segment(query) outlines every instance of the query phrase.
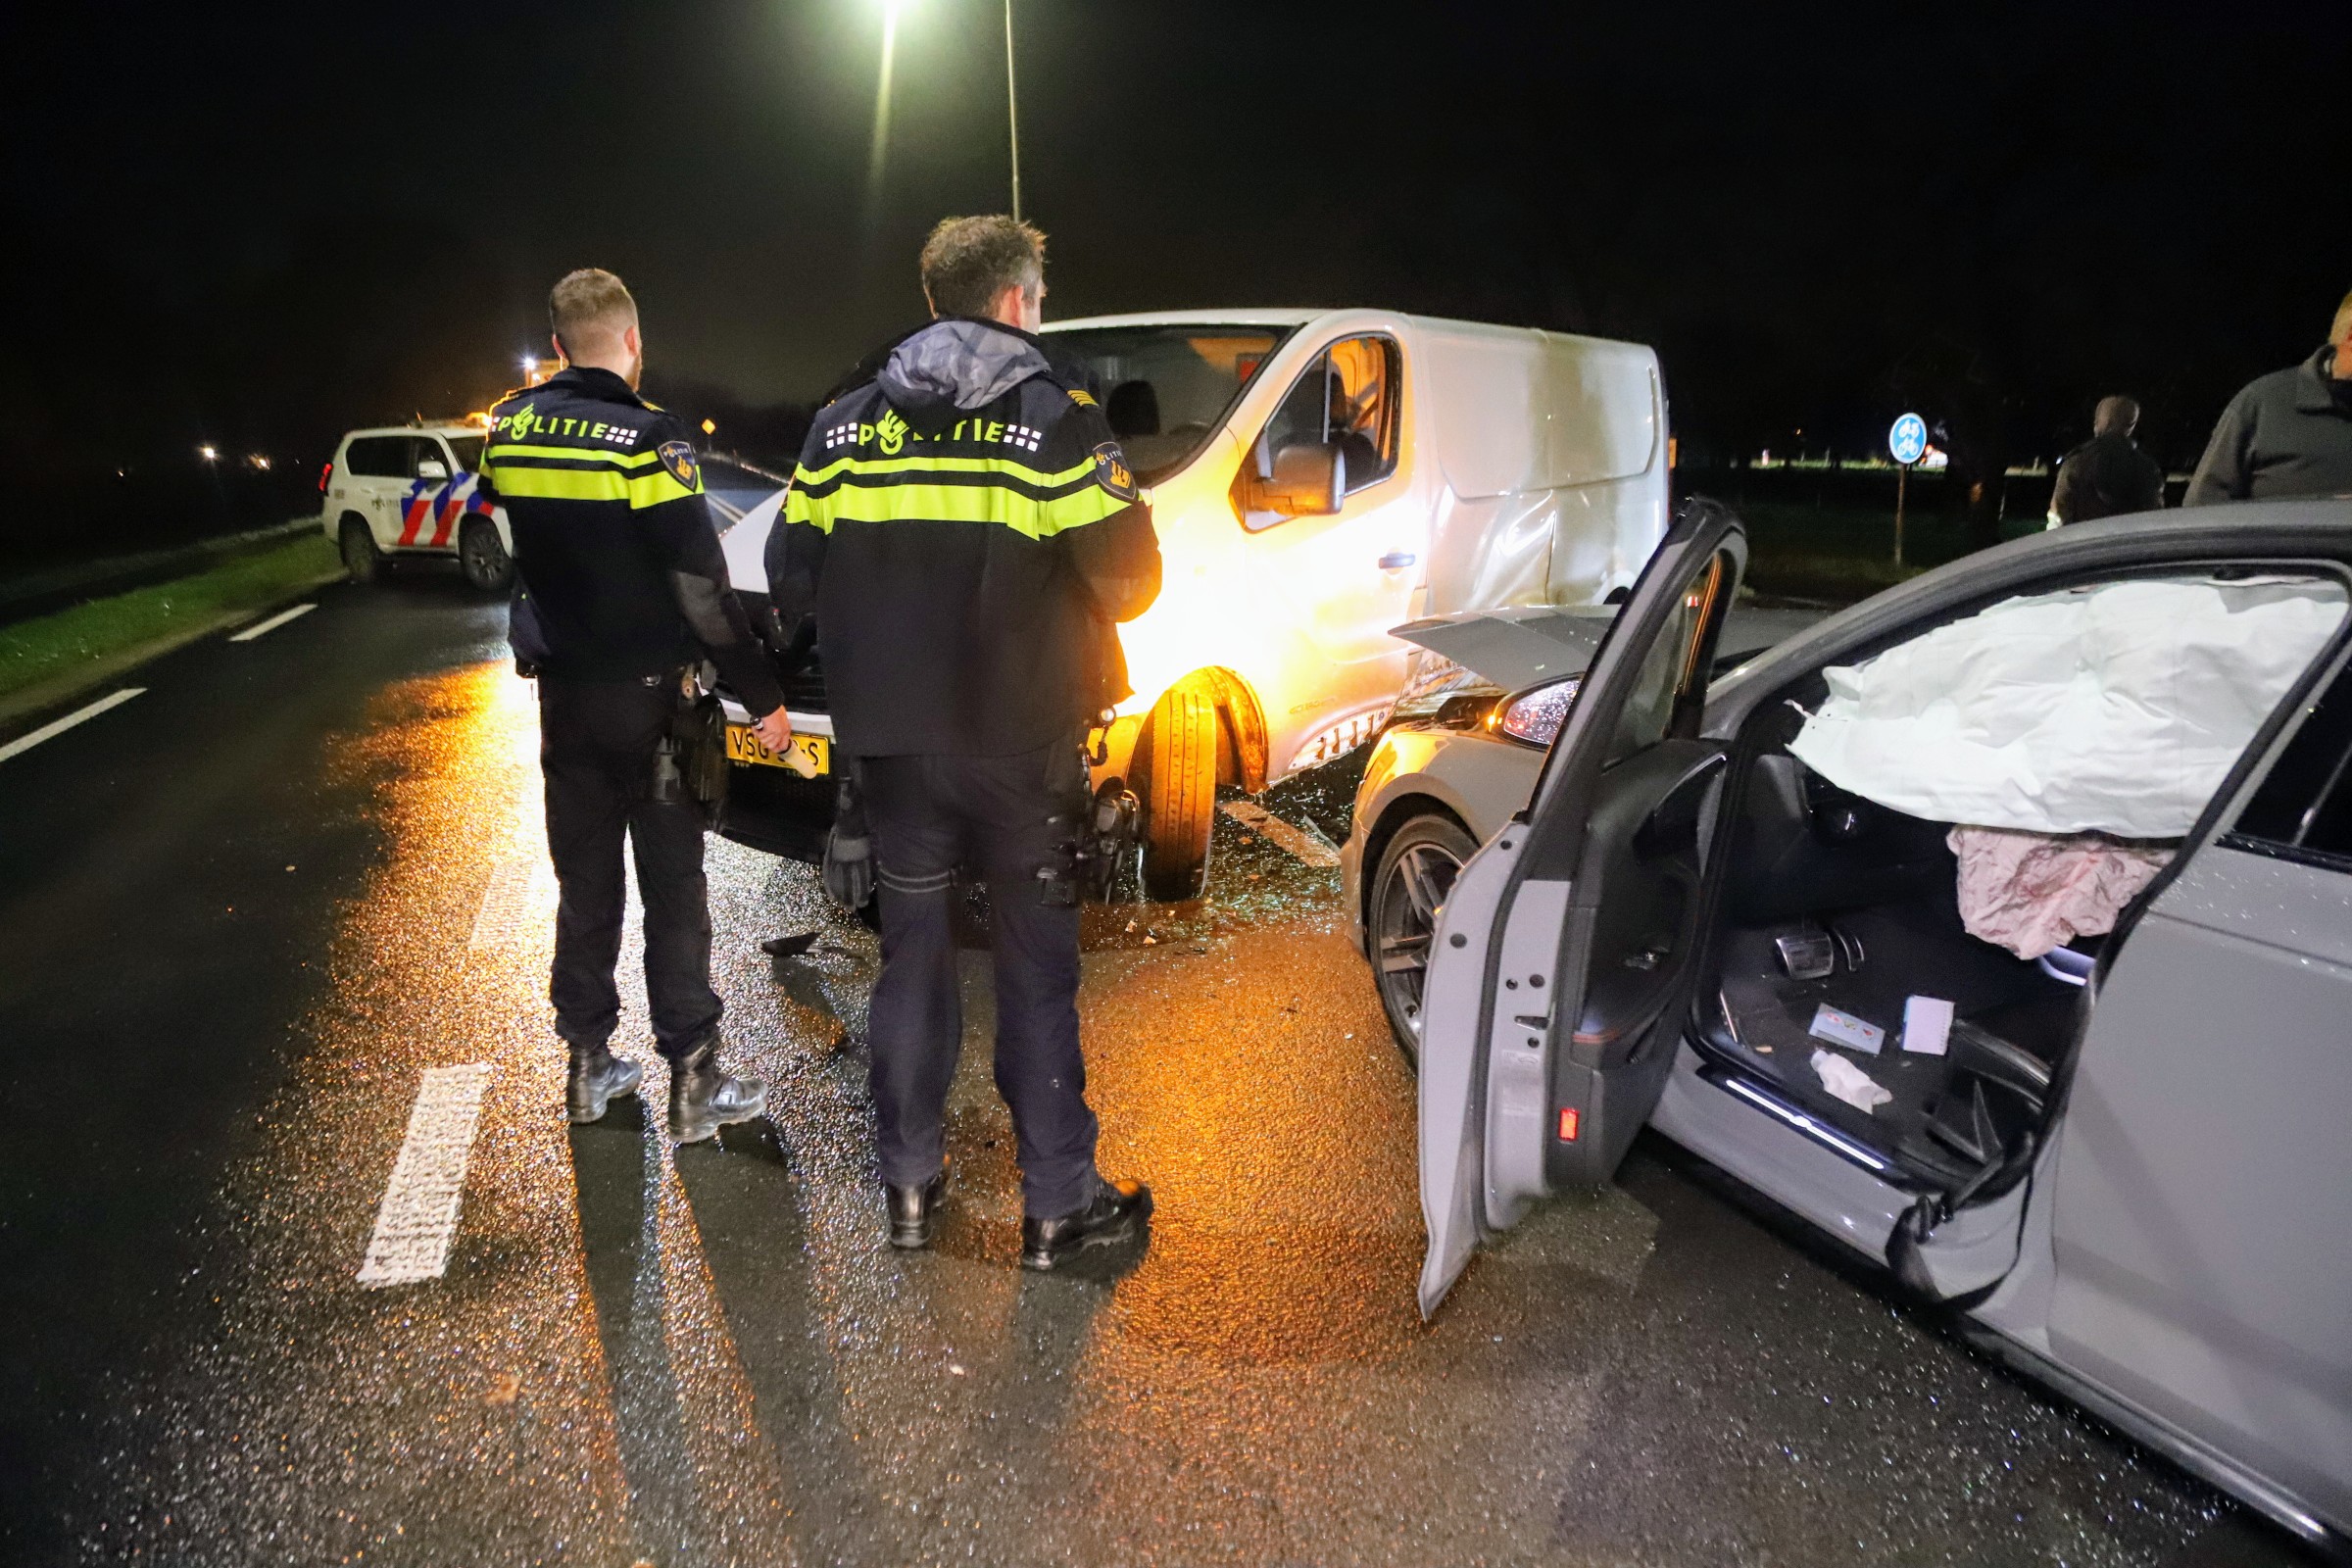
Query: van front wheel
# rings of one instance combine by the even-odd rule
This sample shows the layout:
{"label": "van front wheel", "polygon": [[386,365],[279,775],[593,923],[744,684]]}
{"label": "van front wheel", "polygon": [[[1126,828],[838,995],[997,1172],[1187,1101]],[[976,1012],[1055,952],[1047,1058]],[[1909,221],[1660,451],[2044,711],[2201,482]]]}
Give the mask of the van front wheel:
{"label": "van front wheel", "polygon": [[1213,701],[1204,693],[1180,687],[1161,696],[1149,714],[1143,738],[1148,761],[1143,877],[1147,897],[1160,902],[1197,898],[1203,889],[1208,861],[1217,779],[1219,717]]}

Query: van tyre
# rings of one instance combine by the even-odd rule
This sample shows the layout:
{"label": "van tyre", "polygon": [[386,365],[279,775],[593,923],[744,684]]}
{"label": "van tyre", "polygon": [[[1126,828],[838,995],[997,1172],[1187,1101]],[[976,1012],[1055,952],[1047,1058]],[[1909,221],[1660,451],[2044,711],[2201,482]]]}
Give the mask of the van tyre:
{"label": "van tyre", "polygon": [[461,529],[459,551],[461,568],[468,584],[478,591],[489,593],[503,592],[512,584],[514,569],[513,559],[504,546],[495,523],[478,516],[467,519]]}
{"label": "van tyre", "polygon": [[1370,882],[1365,930],[1376,984],[1395,1038],[1409,1066],[1417,1073],[1427,968],[1435,941],[1438,907],[1446,901],[1461,868],[1478,849],[1470,834],[1448,816],[1429,814],[1409,820],[1388,840]]}
{"label": "van tyre", "polygon": [[368,584],[380,581],[384,571],[384,558],[366,523],[357,517],[345,517],[339,532],[339,548],[348,578],[354,583]]}
{"label": "van tyre", "polygon": [[1179,901],[1200,896],[1205,880],[1216,801],[1220,718],[1213,699],[1199,691],[1180,686],[1162,695],[1151,711],[1144,731],[1148,768],[1142,874],[1147,897],[1157,902]]}

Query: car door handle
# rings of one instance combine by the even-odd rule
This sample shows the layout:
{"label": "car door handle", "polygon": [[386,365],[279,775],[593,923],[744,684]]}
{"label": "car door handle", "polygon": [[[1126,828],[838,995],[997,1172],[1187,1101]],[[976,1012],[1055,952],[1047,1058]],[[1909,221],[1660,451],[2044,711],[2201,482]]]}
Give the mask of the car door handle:
{"label": "car door handle", "polygon": [[1381,557],[1378,564],[1382,570],[1396,570],[1408,567],[1415,564],[1417,556],[1411,553],[1392,552]]}

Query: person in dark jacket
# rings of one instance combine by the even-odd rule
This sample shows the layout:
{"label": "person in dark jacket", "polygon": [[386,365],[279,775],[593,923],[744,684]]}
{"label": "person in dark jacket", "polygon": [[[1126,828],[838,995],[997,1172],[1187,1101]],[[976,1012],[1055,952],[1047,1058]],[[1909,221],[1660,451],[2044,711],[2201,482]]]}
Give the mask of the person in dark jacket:
{"label": "person in dark jacket", "polygon": [[2233,500],[2352,494],[2352,295],[2347,295],[2335,314],[2328,343],[2300,365],[2259,377],[2239,391],[2224,411],[2187,491],[2183,506],[2209,505]]}
{"label": "person in dark jacket", "polygon": [[612,1100],[636,1093],[642,1070],[608,1049],[620,1012],[614,975],[625,909],[624,844],[633,848],[643,906],[646,979],[654,1033],[670,1071],[669,1132],[677,1143],[698,1142],[765,1108],[761,1082],[728,1076],[717,1064],[721,1004],[711,985],[702,812],[681,791],[658,788],[657,763],[675,727],[686,670],[709,657],[756,716],[762,741],[780,751],[791,737],[779,687],[732,592],[686,422],[638,396],[643,358],[636,304],[618,277],[590,268],[560,279],[549,297],[555,346],[566,367],[543,384],[512,393],[493,408],[482,473],[510,516],[517,574],[510,640],[538,679],[546,823],[560,894],[551,985],[559,1034],[569,1046],[568,1113],[574,1123],[599,1120]]}
{"label": "person in dark jacket", "polygon": [[2159,466],[2135,445],[2132,438],[2141,411],[2132,398],[2118,395],[2103,398],[2096,407],[2092,439],[2062,458],[2053,493],[2050,514],[2062,524],[2159,510],[2162,506],[2163,473]]}
{"label": "person in dark jacket", "polygon": [[869,378],[857,379],[815,416],[769,556],[784,564],[775,602],[785,625],[812,607],[840,752],[851,756],[880,887],[882,961],[869,1011],[872,1085],[892,1244],[928,1246],[948,1182],[943,1115],[962,1035],[949,900],[953,875],[968,864],[989,884],[997,985],[996,1082],[1013,1113],[1024,1196],[1022,1265],[1049,1270],[1076,1249],[1136,1235],[1151,1210],[1148,1187],[1104,1180],[1094,1163],[1099,1125],[1086,1102],[1077,1011],[1079,907],[1075,856],[1089,800],[1084,734],[1129,689],[1114,623],[1143,614],[1158,594],[1161,563],[1149,510],[1083,369],[1055,361],[1041,337],[1043,235],[1006,217],[945,220],[924,245],[919,270],[935,322],[899,340]]}

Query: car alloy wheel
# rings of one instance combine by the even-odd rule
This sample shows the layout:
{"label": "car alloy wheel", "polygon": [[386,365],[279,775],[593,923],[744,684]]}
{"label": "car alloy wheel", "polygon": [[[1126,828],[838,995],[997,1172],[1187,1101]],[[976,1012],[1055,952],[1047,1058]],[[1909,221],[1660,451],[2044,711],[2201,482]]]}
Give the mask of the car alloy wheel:
{"label": "car alloy wheel", "polygon": [[1367,926],[1377,986],[1395,1037],[1408,1063],[1417,1069],[1424,988],[1439,913],[1463,864],[1477,849],[1469,834],[1450,818],[1429,814],[1409,821],[1392,837],[1382,855],[1373,885]]}
{"label": "car alloy wheel", "polygon": [[494,523],[474,517],[466,522],[461,534],[459,553],[462,570],[468,583],[480,592],[504,591],[512,582],[514,567]]}

